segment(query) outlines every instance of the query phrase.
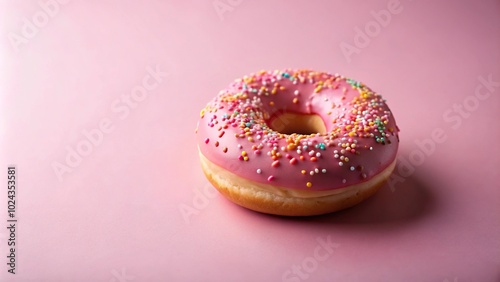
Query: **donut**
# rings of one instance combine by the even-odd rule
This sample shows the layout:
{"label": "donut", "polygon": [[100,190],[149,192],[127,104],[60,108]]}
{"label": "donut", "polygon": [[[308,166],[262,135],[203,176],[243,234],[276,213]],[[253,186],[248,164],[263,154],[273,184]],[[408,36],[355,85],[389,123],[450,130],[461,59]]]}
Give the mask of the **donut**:
{"label": "donut", "polygon": [[395,166],[399,140],[399,131],[394,118],[384,99],[361,82],[335,74],[302,69],[288,69],[281,71],[260,71],[235,80],[202,109],[196,130],[199,155],[202,169],[208,180],[223,195],[231,201],[246,208],[263,213],[287,216],[307,216],[325,214],[351,207],[373,195],[387,180]]}

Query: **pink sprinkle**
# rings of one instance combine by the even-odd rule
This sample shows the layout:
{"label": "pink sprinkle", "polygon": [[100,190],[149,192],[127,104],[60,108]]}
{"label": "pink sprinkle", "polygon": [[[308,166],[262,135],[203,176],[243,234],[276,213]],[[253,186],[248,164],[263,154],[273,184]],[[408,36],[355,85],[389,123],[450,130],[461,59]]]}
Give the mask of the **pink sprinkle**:
{"label": "pink sprinkle", "polygon": [[242,161],[243,159],[244,161],[244,157],[241,155],[237,158]]}
{"label": "pink sprinkle", "polygon": [[273,162],[272,165],[274,167],[278,167],[280,165],[280,161],[278,160],[277,160]]}
{"label": "pink sprinkle", "polygon": [[208,144],[210,139],[208,138],[205,139],[205,144]]}
{"label": "pink sprinkle", "polygon": [[259,150],[255,150],[254,153],[258,155],[260,155],[261,151]]}
{"label": "pink sprinkle", "polygon": [[287,159],[291,159],[293,157],[291,155],[287,153],[286,156]]}
{"label": "pink sprinkle", "polygon": [[267,180],[270,181],[274,180],[275,177],[272,175],[270,176],[269,176]]}
{"label": "pink sprinkle", "polygon": [[296,158],[292,158],[290,161],[290,165],[291,164],[293,165],[297,163],[297,159]]}

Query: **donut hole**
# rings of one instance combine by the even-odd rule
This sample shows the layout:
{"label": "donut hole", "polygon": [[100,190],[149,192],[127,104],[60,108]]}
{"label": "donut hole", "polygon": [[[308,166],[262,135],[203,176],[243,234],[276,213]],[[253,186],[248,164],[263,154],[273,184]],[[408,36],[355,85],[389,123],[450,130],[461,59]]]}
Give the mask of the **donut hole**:
{"label": "donut hole", "polygon": [[325,124],[323,120],[319,115],[313,114],[301,114],[288,112],[284,112],[279,114],[268,120],[267,125],[272,129],[280,133],[285,134],[298,134],[307,135],[314,134],[318,133],[323,134],[327,132]]}

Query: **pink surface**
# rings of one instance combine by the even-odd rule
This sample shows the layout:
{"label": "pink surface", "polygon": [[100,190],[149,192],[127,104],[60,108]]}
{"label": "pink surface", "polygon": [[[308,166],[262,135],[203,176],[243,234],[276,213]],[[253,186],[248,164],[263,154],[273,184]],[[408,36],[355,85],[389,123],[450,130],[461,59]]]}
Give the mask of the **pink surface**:
{"label": "pink surface", "polygon": [[[500,103],[500,2],[491,1],[406,1],[299,1],[121,1],[73,1],[66,3],[45,1],[1,1],[0,162],[6,179],[8,165],[17,165],[16,224],[16,275],[8,273],[7,182],[0,188],[0,227],[0,281],[440,281],[500,281],[500,160],[498,114]],[[281,69],[290,67],[316,69],[345,75],[364,82],[387,99],[401,130],[399,166],[388,184],[371,199],[357,207],[331,215],[299,219],[268,216],[241,209],[218,195],[205,179],[199,166],[194,130],[202,107],[235,78],[262,69]]]}

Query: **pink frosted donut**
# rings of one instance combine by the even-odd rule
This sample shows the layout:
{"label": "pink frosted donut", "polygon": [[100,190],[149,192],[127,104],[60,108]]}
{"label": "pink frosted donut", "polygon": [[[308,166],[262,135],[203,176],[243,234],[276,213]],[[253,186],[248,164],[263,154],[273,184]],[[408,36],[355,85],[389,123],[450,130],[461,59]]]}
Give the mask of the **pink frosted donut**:
{"label": "pink frosted donut", "polygon": [[209,181],[226,197],[237,204],[256,211],[278,215],[301,216],[323,214],[353,206],[375,193],[388,177],[394,168],[399,141],[398,128],[391,112],[382,97],[360,82],[337,75],[309,70],[286,70],[282,71],[263,71],[238,79],[224,90],[202,110],[196,131],[202,168]]}

